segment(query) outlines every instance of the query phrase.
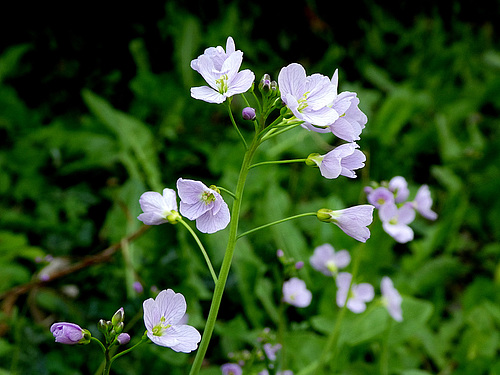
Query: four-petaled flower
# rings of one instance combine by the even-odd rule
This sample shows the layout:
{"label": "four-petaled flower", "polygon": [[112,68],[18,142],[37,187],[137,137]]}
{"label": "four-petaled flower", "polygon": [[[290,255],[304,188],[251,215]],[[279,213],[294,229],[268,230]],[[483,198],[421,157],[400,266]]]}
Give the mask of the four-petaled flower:
{"label": "four-petaled flower", "polygon": [[374,206],[370,205],[358,205],[346,209],[338,210],[322,209],[318,210],[317,215],[318,219],[325,222],[330,222],[335,224],[348,235],[361,242],[365,242],[370,236],[370,232],[367,226],[371,224],[373,220],[373,214]]}
{"label": "four-petaled flower", "polygon": [[201,182],[192,180],[179,178],[177,182],[178,193],[181,200],[180,205],[180,210],[181,214],[190,220],[196,220],[196,226],[198,230],[204,233],[213,233],[223,229],[227,226],[230,220],[230,214],[229,209],[219,192],[212,188],[208,187]]}
{"label": "four-petaled flower", "polygon": [[232,363],[227,363],[223,365],[222,364],[221,369],[222,375],[242,375],[242,373],[243,373],[241,368],[238,364]]}
{"label": "four-petaled flower", "polygon": [[409,191],[407,182],[405,178],[401,176],[395,176],[389,181],[388,186],[389,190],[394,193],[394,199],[395,203],[401,203],[407,200],[407,199],[409,195]]}
{"label": "four-petaled flower", "polygon": [[284,282],[282,290],[283,294],[283,300],[287,303],[294,306],[299,307],[307,307],[311,303],[312,297],[312,293],[308,290],[304,281],[296,277],[292,277],[292,278]]}
{"label": "four-petaled flower", "polygon": [[323,245],[316,247],[313,254],[310,258],[310,263],[313,268],[327,276],[337,275],[339,269],[346,267],[350,262],[351,258],[349,252],[346,250],[342,250],[335,252],[333,246],[329,244],[323,244]]}
{"label": "four-petaled flower", "polygon": [[407,203],[398,208],[394,202],[387,202],[379,208],[379,216],[382,222],[384,231],[400,243],[405,243],[411,241],[414,236],[413,230],[408,225],[415,219],[415,212],[411,204]]}
{"label": "four-petaled flower", "polygon": [[368,202],[374,206],[379,209],[388,202],[395,203],[394,193],[389,190],[388,188],[384,187],[379,187],[375,189],[368,188],[367,197]]}
{"label": "four-petaled flower", "polygon": [[335,94],[335,88],[327,77],[320,74],[314,74],[310,76],[306,76],[306,70],[299,64],[293,63],[281,69],[278,78],[278,84],[282,99],[297,119],[319,126],[325,126],[334,122],[338,117],[338,112],[327,106]]}
{"label": "four-petaled flower", "polygon": [[156,192],[146,192],[142,194],[139,201],[143,213],[136,217],[145,224],[148,225],[158,225],[169,222],[175,223],[179,217],[177,210],[176,194],[174,190],[167,188],[163,190],[163,195]]}
{"label": "four-petaled flower", "polygon": [[358,149],[359,147],[355,142],[344,144],[337,147],[325,155],[313,154],[309,155],[308,159],[318,166],[323,177],[330,179],[338,178],[341,175],[351,178],[355,178],[356,176],[354,170],[359,169],[364,167],[366,159],[365,155]]}
{"label": "four-petaled flower", "polygon": [[201,75],[210,86],[195,87],[191,88],[191,95],[193,98],[203,100],[210,103],[215,103],[219,104],[223,102],[229,97],[246,92],[253,84],[255,77],[254,73],[247,69],[242,71],[239,71],[243,58],[243,52],[235,49],[234,41],[229,36],[225,53],[221,46],[214,48],[208,48],[205,53],[191,62],[191,67]]}
{"label": "four-petaled flower", "polygon": [[188,353],[196,349],[201,338],[200,334],[194,327],[187,325],[179,324],[186,311],[186,302],[183,295],[172,290],[162,290],[155,299],[149,298],[143,302],[144,318],[148,338],[154,343],[161,346],[168,347],[177,352],[181,352]]}
{"label": "four-petaled flower", "polygon": [[381,283],[381,287],[382,299],[383,303],[386,307],[391,317],[395,320],[399,322],[403,321],[401,304],[402,302],[402,298],[398,291],[394,288],[392,280],[388,276],[383,276]]}
{"label": "four-petaled flower", "polygon": [[345,272],[340,272],[336,279],[337,289],[336,302],[339,307],[343,307],[347,303],[347,308],[355,313],[360,313],[366,310],[366,303],[371,301],[374,297],[374,289],[372,285],[367,283],[351,284],[352,278],[352,274]]}

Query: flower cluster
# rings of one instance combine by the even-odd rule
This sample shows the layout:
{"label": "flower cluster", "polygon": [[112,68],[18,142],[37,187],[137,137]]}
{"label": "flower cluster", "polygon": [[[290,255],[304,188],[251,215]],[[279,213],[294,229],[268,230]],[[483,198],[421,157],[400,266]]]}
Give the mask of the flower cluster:
{"label": "flower cluster", "polygon": [[400,243],[406,243],[414,239],[414,233],[412,229],[409,225],[415,218],[417,212],[426,219],[433,220],[437,219],[437,214],[431,209],[432,201],[428,185],[423,185],[419,188],[413,201],[407,201],[410,194],[407,181],[402,176],[397,176],[392,178],[389,182],[375,183],[371,186],[365,187],[368,202],[377,208],[378,210],[384,231]]}

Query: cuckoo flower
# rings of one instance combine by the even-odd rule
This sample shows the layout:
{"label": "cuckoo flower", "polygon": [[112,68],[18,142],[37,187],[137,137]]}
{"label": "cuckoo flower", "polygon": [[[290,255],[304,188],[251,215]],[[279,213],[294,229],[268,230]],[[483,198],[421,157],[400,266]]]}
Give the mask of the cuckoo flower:
{"label": "cuckoo flower", "polygon": [[204,54],[199,56],[198,58],[191,61],[191,68],[196,71],[200,72],[199,62],[199,58],[202,56],[209,58],[212,62],[215,70],[221,71],[224,63],[230,55],[236,51],[234,42],[233,38],[229,36],[226,42],[226,51],[222,46],[212,47],[205,49]]}
{"label": "cuckoo flower", "polygon": [[190,64],[192,67],[201,74],[209,86],[195,87],[190,89],[192,98],[203,100],[210,103],[215,103],[219,104],[225,101],[228,97],[245,92],[251,87],[255,78],[254,73],[249,70],[239,71],[243,57],[243,53],[238,50],[233,52],[224,54],[220,51],[213,54],[205,54],[200,56]]}
{"label": "cuckoo flower", "polygon": [[222,364],[221,369],[222,375],[242,375],[243,373],[241,368],[238,364],[232,363],[227,363],[223,365]]}
{"label": "cuckoo flower", "polygon": [[329,244],[323,244],[323,245],[316,247],[313,254],[310,258],[310,263],[313,268],[327,276],[337,275],[339,269],[345,267],[349,264],[351,259],[348,250],[342,250],[335,252],[333,246]]}
{"label": "cuckoo flower", "polygon": [[417,192],[416,196],[412,204],[415,209],[424,217],[430,220],[434,220],[437,219],[437,214],[433,211],[431,209],[432,204],[432,200],[429,189],[427,185],[422,185]]}
{"label": "cuckoo flower", "polygon": [[347,303],[347,308],[356,314],[365,311],[367,302],[371,301],[374,297],[374,290],[373,286],[367,283],[353,284],[351,286],[352,275],[346,272],[342,272],[336,277],[337,291],[336,299],[338,307],[343,307]]}
{"label": "cuckoo flower", "polygon": [[294,63],[281,69],[278,78],[278,84],[282,99],[297,119],[319,126],[325,126],[335,121],[338,117],[338,112],[327,106],[335,94],[335,88],[327,77],[320,74],[314,74],[310,76],[306,76],[306,71],[300,64]]}
{"label": "cuckoo flower", "polygon": [[413,230],[407,225],[415,219],[415,212],[411,204],[407,203],[398,208],[394,202],[388,202],[379,208],[379,216],[382,222],[384,231],[400,243],[405,243],[412,240],[414,236]]}
{"label": "cuckoo flower", "polygon": [[387,202],[394,203],[394,194],[390,190],[385,187],[379,187],[375,189],[370,189],[367,193],[367,198],[368,202],[374,206],[379,209]]}
{"label": "cuckoo flower", "polygon": [[143,213],[138,216],[138,219],[147,225],[158,225],[169,222],[174,224],[179,216],[177,211],[176,192],[172,189],[166,189],[163,190],[163,195],[156,192],[146,192],[141,195],[139,202]]}
{"label": "cuckoo flower", "polygon": [[90,332],[73,323],[62,322],[60,323],[56,323],[51,326],[50,330],[54,337],[56,342],[69,345],[81,344],[90,343]]}
{"label": "cuckoo flower", "polygon": [[381,283],[381,288],[382,298],[383,302],[392,318],[400,323],[403,319],[401,306],[402,300],[401,296],[398,291],[394,288],[392,280],[388,276],[383,276]]}
{"label": "cuckoo flower", "polygon": [[183,295],[172,290],[162,290],[155,299],[149,298],[143,302],[144,318],[148,338],[154,343],[161,346],[168,347],[177,352],[181,352],[188,353],[196,349],[201,338],[201,336],[195,328],[189,325],[179,324],[186,311],[186,303]]}
{"label": "cuckoo flower", "polygon": [[283,283],[283,289],[282,287],[283,296],[283,300],[287,303],[294,306],[299,307],[307,307],[311,303],[312,297],[312,293],[307,289],[304,281],[295,277],[294,277]]}
{"label": "cuckoo flower", "polygon": [[395,176],[389,181],[388,186],[389,190],[394,193],[395,197],[394,196],[395,203],[401,203],[407,200],[407,199],[409,195],[409,190],[407,184],[407,182],[404,177],[400,176]]}
{"label": "cuckoo flower", "polygon": [[314,163],[318,166],[323,177],[330,179],[336,178],[341,175],[351,178],[355,178],[356,176],[354,170],[364,167],[366,159],[365,155],[359,150],[356,149],[360,147],[355,142],[344,144],[337,147],[325,155],[314,154],[310,154],[306,162],[308,164]]}
{"label": "cuckoo flower", "polygon": [[319,220],[336,224],[340,229],[353,238],[361,242],[365,242],[370,236],[370,232],[367,226],[371,224],[373,220],[373,214],[374,206],[370,205],[358,205],[346,209],[340,210],[321,209],[316,213]]}
{"label": "cuckoo flower", "polygon": [[198,230],[204,233],[213,233],[223,229],[227,226],[230,220],[230,213],[227,205],[218,191],[205,185],[198,181],[179,178],[177,182],[177,187],[180,199],[180,210],[181,214],[190,220],[196,220],[196,226]]}
{"label": "cuckoo flower", "polygon": [[333,95],[331,95],[327,106],[333,109],[339,116],[338,118],[328,124],[322,125],[315,123],[307,122],[303,124],[303,127],[316,132],[325,133],[331,132],[338,137],[348,142],[352,142],[360,139],[360,135],[367,122],[367,116],[358,108],[359,100],[356,93],[352,92],[343,92],[337,95],[338,79],[338,69],[333,74],[331,81],[331,85],[334,89]]}

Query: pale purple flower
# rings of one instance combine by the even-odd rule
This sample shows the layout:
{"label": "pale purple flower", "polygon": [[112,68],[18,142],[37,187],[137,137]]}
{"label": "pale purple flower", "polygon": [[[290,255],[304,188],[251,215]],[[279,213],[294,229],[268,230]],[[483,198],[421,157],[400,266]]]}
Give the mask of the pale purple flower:
{"label": "pale purple flower", "polygon": [[79,325],[72,323],[62,322],[60,323],[55,323],[51,326],[50,330],[54,337],[56,342],[69,345],[73,345],[78,344],[84,342],[84,335],[86,330],[83,330]]}
{"label": "pale purple flower", "polygon": [[[212,47],[205,49],[203,56],[207,57],[213,62],[214,68],[220,71],[224,63],[229,56],[236,51],[234,42],[233,37],[229,36],[226,42],[226,51],[222,46]],[[191,61],[191,68],[196,71],[200,73],[199,62],[199,57]]]}
{"label": "pale purple flower", "polygon": [[371,224],[373,220],[373,214],[374,206],[370,205],[359,205],[341,210],[320,209],[317,213],[318,220],[335,223],[340,229],[353,238],[361,242],[365,242],[370,236],[370,232],[367,226]]}
{"label": "pale purple flower", "polygon": [[403,319],[402,314],[401,302],[402,304],[402,298],[398,291],[394,288],[392,280],[388,276],[383,276],[381,283],[381,288],[382,298],[383,302],[392,318],[400,323]]}
{"label": "pale purple flower", "polygon": [[136,293],[141,294],[144,290],[143,286],[142,285],[139,281],[135,281],[133,284],[133,288]]}
{"label": "pale purple flower", "polygon": [[312,297],[312,293],[307,289],[304,281],[298,278],[294,277],[284,282],[282,290],[283,294],[283,300],[287,303],[294,306],[299,307],[307,307],[311,303]]}
{"label": "pale purple flower", "polygon": [[267,343],[263,345],[263,349],[267,358],[271,361],[275,361],[277,357],[277,353],[282,347],[283,346],[279,343],[272,345],[271,343]]}
{"label": "pale purple flower", "polygon": [[412,204],[415,209],[424,217],[430,220],[437,220],[437,214],[431,210],[432,203],[432,199],[430,193],[429,187],[426,185],[422,185],[417,192],[416,196]]}
{"label": "pale purple flower", "polygon": [[131,339],[129,334],[127,333],[122,333],[118,335],[117,338],[116,338],[119,345],[124,345],[131,341],[129,340]]}
{"label": "pale purple flower", "polygon": [[394,202],[394,193],[389,190],[388,188],[384,187],[379,187],[375,189],[370,189],[372,190],[367,193],[367,198],[368,202],[374,206],[379,209],[387,202],[395,203]]}
{"label": "pale purple flower", "polygon": [[351,178],[355,178],[356,176],[354,170],[359,169],[364,167],[366,159],[365,155],[359,150],[356,149],[360,147],[355,142],[344,144],[337,147],[325,155],[312,154],[307,158],[313,161],[318,166],[323,177],[330,179],[338,178],[341,175]]}
{"label": "pale purple flower", "polygon": [[409,191],[407,182],[404,177],[400,176],[395,176],[389,181],[388,186],[389,190],[394,193],[395,197],[394,199],[396,204],[397,203],[401,203],[407,200],[407,199],[409,195]]}
{"label": "pale purple flower", "polygon": [[333,75],[331,80],[331,84],[334,89],[333,95],[331,95],[329,102],[327,106],[333,109],[339,116],[338,118],[328,124],[322,125],[309,122],[301,125],[307,129],[322,133],[331,132],[338,137],[348,142],[352,142],[360,139],[360,135],[367,122],[367,116],[358,108],[359,100],[356,93],[352,92],[343,92],[337,95],[338,81],[338,70],[336,70]]}
{"label": "pale purple flower", "polygon": [[252,121],[253,120],[256,118],[256,112],[254,108],[250,107],[245,107],[242,111],[242,115],[243,119]]}
{"label": "pale purple flower", "polygon": [[282,249],[278,249],[276,253],[277,257],[280,258],[284,256],[284,251]]}
{"label": "pale purple flower", "polygon": [[405,204],[399,208],[392,202],[388,202],[379,208],[379,216],[382,222],[384,231],[400,243],[405,243],[412,240],[414,236],[413,230],[408,225],[415,219],[415,212],[411,204]]}
{"label": "pale purple flower", "polygon": [[186,311],[186,302],[183,295],[172,290],[162,290],[155,299],[149,298],[143,302],[144,318],[148,338],[154,343],[161,346],[170,347],[173,351],[188,353],[196,349],[201,338],[200,333],[192,326],[179,324]]}
{"label": "pale purple flower", "polygon": [[302,269],[304,265],[304,262],[303,261],[299,261],[295,263],[295,269],[298,270]]}
{"label": "pale purple flower", "polygon": [[314,74],[310,76],[306,76],[306,70],[299,64],[294,63],[282,68],[278,77],[278,83],[282,99],[297,119],[319,126],[325,126],[334,122],[338,117],[338,113],[328,106],[332,98],[335,94],[336,90],[328,78],[320,74]]}
{"label": "pale purple flower", "polygon": [[169,222],[175,223],[178,216],[177,207],[176,194],[174,190],[167,188],[163,190],[163,195],[156,192],[146,192],[142,194],[139,200],[140,205],[143,212],[137,218],[145,224],[148,225],[158,225]]}
{"label": "pale purple flower", "polygon": [[352,275],[346,272],[342,272],[336,277],[337,291],[336,300],[338,307],[343,307],[347,303],[347,308],[355,313],[360,313],[366,310],[366,303],[371,301],[374,297],[374,289],[372,285],[367,283],[353,284],[351,286]]}
{"label": "pale purple flower", "polygon": [[203,100],[210,103],[215,103],[219,104],[225,101],[228,97],[245,92],[251,87],[255,78],[254,73],[247,69],[239,72],[243,57],[243,53],[239,50],[235,50],[234,42],[230,36],[227,41],[226,52],[222,47],[210,48],[206,50],[204,54],[191,62],[191,67],[201,75],[210,86],[195,87],[191,88],[191,95],[193,98]]}
{"label": "pale purple flower", "polygon": [[310,258],[310,262],[312,267],[316,270],[322,273],[327,276],[337,275],[339,269],[346,267],[350,262],[351,258],[349,252],[346,250],[342,250],[335,252],[333,246],[329,244],[323,244],[323,245],[316,247],[313,254]]}
{"label": "pale purple flower", "polygon": [[238,364],[232,363],[227,363],[221,366],[222,375],[242,375],[242,373],[243,373],[241,368]]}
{"label": "pale purple flower", "polygon": [[213,233],[223,229],[227,226],[230,220],[230,214],[229,209],[219,192],[211,188],[198,181],[179,178],[177,184],[178,193],[181,200],[180,205],[180,210],[181,214],[190,220],[196,220],[196,226],[198,230],[204,233]]}

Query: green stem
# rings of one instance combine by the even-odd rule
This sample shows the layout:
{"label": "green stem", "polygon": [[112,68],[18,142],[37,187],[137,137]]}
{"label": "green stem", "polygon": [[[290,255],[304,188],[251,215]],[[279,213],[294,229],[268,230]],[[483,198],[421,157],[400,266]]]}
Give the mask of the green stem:
{"label": "green stem", "polygon": [[249,169],[260,166],[264,165],[275,164],[282,164],[293,163],[304,162],[308,159],[291,159],[289,160],[284,160],[268,161],[260,162],[249,166]]}
{"label": "green stem", "polygon": [[252,229],[243,233],[239,235],[238,235],[236,239],[238,239],[242,237],[255,232],[262,229],[278,224],[291,220],[308,216],[317,216],[317,212],[307,212],[309,213],[305,213],[292,216],[282,219],[269,223],[263,225]]}
{"label": "green stem", "polygon": [[110,361],[110,365],[118,358],[128,353],[134,349],[141,344],[147,341],[148,340],[147,333],[148,332],[145,332],[142,337],[140,341],[138,342],[133,346],[113,356]]}
{"label": "green stem", "polygon": [[225,105],[227,105],[228,113],[232,123],[242,142],[244,144],[245,150],[248,150],[248,146],[245,140],[236,123],[233,115],[231,109],[230,102]]}
{"label": "green stem", "polygon": [[210,272],[215,284],[217,284],[217,277],[209,257],[204,247],[199,238],[192,228],[181,218],[177,220],[188,230],[198,245],[204,257]]}
{"label": "green stem", "polygon": [[91,337],[90,339],[98,344],[101,348],[104,354],[106,352],[106,348],[105,347],[102,343],[101,341],[94,337]]}
{"label": "green stem", "polygon": [[219,186],[217,186],[218,189],[230,195],[233,199],[236,198],[235,194],[229,190]]}
{"label": "green stem", "polygon": [[249,147],[245,154],[240,171],[231,213],[231,220],[229,228],[229,236],[227,245],[218,280],[216,284],[209,313],[201,341],[189,375],[194,375],[198,374],[207,350],[215,325],[223,294],[230,269],[237,239],[237,234],[241,204],[244,188],[251,161],[259,144],[257,137],[255,137]]}
{"label": "green stem", "polygon": [[292,123],[283,128],[279,130],[276,130],[276,128],[270,130],[267,134],[262,137],[262,142],[267,140],[270,139],[270,138],[281,134],[298,126],[304,122],[302,121],[296,123]]}
{"label": "green stem", "polygon": [[382,343],[382,351],[380,357],[380,374],[383,375],[389,375],[389,360],[388,341],[389,335],[393,322],[391,318],[389,318],[389,322],[387,328],[385,336]]}

